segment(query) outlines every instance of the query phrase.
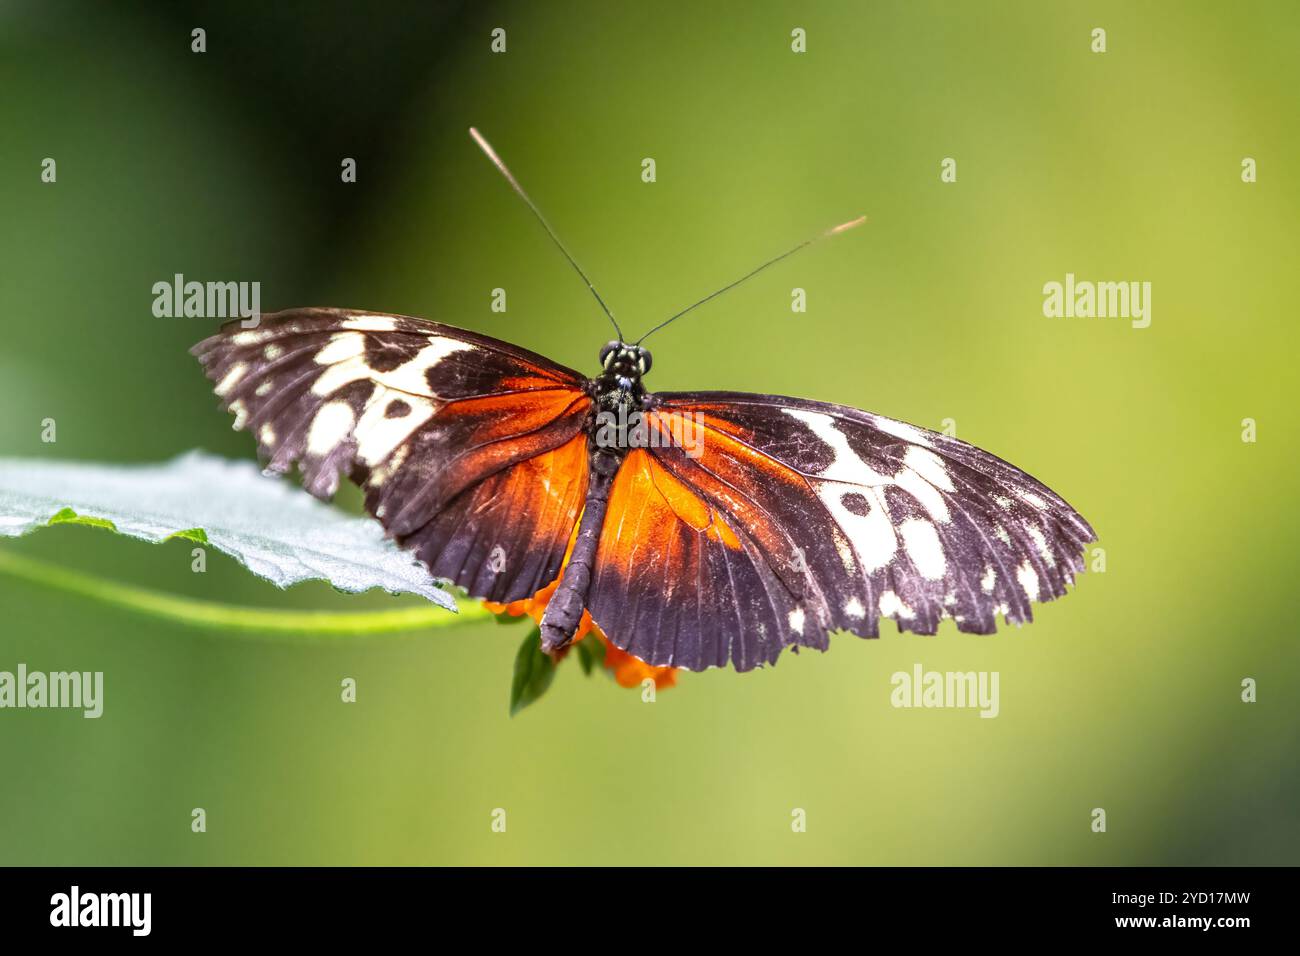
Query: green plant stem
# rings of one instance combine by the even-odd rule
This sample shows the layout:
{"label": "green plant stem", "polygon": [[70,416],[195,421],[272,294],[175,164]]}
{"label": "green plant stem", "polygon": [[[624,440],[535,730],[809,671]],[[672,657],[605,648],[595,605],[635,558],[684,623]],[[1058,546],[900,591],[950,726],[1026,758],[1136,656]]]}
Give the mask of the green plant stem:
{"label": "green plant stem", "polygon": [[203,628],[270,634],[359,635],[407,632],[490,619],[494,616],[480,605],[461,603],[459,615],[435,606],[402,608],[384,611],[337,612],[282,610],[243,607],[171,595],[108,580],[27,557],[19,557],[0,549],[0,572],[34,583],[51,587],[161,619]]}

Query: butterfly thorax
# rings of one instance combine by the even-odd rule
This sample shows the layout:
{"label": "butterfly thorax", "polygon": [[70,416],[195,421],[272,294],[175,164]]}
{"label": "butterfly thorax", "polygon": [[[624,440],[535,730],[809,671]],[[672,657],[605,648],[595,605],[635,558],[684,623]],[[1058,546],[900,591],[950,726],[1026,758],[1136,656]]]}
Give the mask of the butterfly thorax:
{"label": "butterfly thorax", "polygon": [[648,395],[642,384],[642,377],[650,368],[652,359],[649,350],[620,342],[610,342],[601,351],[603,372],[588,382],[588,389],[594,401],[594,434],[600,447],[620,455],[635,445],[634,430],[639,427],[641,414],[647,406]]}

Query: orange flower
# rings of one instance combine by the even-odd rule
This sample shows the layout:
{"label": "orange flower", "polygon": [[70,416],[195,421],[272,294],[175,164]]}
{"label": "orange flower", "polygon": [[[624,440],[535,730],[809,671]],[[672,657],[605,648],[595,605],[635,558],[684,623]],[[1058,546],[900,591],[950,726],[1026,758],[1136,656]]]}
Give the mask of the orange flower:
{"label": "orange flower", "polygon": [[630,654],[616,647],[593,624],[593,630],[605,644],[606,648],[604,666],[613,672],[614,678],[621,686],[631,688],[640,686],[644,679],[652,679],[657,689],[676,686],[678,668],[653,666]]}
{"label": "orange flower", "polygon": [[[646,678],[653,680],[657,689],[676,686],[678,668],[652,666],[615,646],[593,622],[588,612],[584,610],[577,629],[571,642],[554,655],[557,662],[565,657],[570,649],[590,633],[594,633],[605,646],[604,665],[621,686],[630,688],[639,687]],[[529,616],[539,625],[548,603],[560,583],[558,578],[529,598],[505,604],[484,601],[483,606],[492,613],[513,616]]]}
{"label": "orange flower", "polygon": [[[560,578],[558,578],[537,592],[532,597],[506,604],[484,601],[483,606],[492,613],[513,616],[530,616],[539,626],[548,603],[558,586]],[[569,646],[580,641],[594,628],[594,624],[588,612],[584,610],[577,629]]]}

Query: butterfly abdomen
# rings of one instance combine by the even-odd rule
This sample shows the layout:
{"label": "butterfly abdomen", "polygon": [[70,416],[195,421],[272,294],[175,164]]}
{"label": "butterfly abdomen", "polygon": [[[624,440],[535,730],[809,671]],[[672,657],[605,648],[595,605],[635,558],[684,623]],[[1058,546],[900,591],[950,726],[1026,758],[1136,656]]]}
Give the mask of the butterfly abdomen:
{"label": "butterfly abdomen", "polygon": [[567,645],[577,630],[586,606],[599,542],[606,516],[611,488],[623,459],[622,452],[601,448],[591,443],[589,455],[589,484],[572,549],[562,571],[560,581],[548,604],[540,625],[542,648],[551,653]]}

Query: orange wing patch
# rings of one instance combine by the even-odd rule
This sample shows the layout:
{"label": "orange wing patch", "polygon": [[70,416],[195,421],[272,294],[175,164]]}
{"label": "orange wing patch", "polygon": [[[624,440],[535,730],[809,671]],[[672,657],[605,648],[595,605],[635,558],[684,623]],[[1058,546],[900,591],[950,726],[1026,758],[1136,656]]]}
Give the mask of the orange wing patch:
{"label": "orange wing patch", "polygon": [[[720,466],[734,471],[737,463],[743,464],[745,472],[752,472],[757,476],[807,489],[806,481],[799,473],[772,457],[757,450],[742,439],[743,429],[731,422],[708,415],[701,415],[702,426],[680,412],[664,409],[647,412],[646,418],[650,426],[657,429],[663,442],[683,446],[690,456],[711,471]],[[693,447],[688,445],[692,441],[698,443]]]}
{"label": "orange wing patch", "polygon": [[564,416],[577,404],[590,405],[590,399],[582,393],[568,388],[550,387],[521,393],[513,392],[456,400],[445,405],[438,414],[438,419],[469,426],[461,436],[462,443],[472,445],[516,436],[537,430]]}
{"label": "orange wing patch", "polygon": [[611,490],[603,537],[610,541],[620,562],[641,547],[665,553],[670,549],[672,536],[676,533],[675,522],[679,522],[734,550],[741,550],[741,542],[719,512],[665,468],[645,450],[639,448],[631,450],[622,463]]}
{"label": "orange wing patch", "polygon": [[399,542],[412,546],[434,576],[450,579],[476,597],[508,602],[532,595],[558,574],[565,548],[576,526],[588,482],[586,438],[580,433],[562,444],[490,475],[459,494],[431,520]]}
{"label": "orange wing patch", "polygon": [[735,539],[735,535],[708,501],[720,505],[740,527],[753,536],[764,549],[784,553],[789,547],[784,537],[754,501],[771,492],[773,484],[790,486],[800,494],[808,493],[807,480],[787,466],[755,449],[733,433],[739,431],[730,423],[708,416],[703,416],[703,427],[674,411],[654,410],[645,415],[650,428],[657,429],[663,444],[681,447],[679,436],[692,436],[697,445],[683,448],[684,454],[659,456],[651,459],[656,470],[698,503],[696,514],[706,510]]}
{"label": "orange wing patch", "polygon": [[545,377],[540,374],[528,374],[530,375],[511,376],[502,378],[496,387],[502,391],[530,391],[554,389],[557,385],[554,379]]}
{"label": "orange wing patch", "polygon": [[[505,604],[483,601],[484,607],[494,614],[506,614],[512,616],[530,616],[540,626],[544,613],[562,578],[564,568],[568,563],[576,540],[582,513],[581,508],[574,521],[559,572],[553,580],[530,597]],[[577,629],[570,643],[560,653],[566,653],[568,648],[579,642],[591,631],[594,626],[590,614],[584,610]],[[585,480],[585,438],[583,467]]]}
{"label": "orange wing patch", "polygon": [[567,539],[568,543],[564,556],[566,562],[577,530],[582,504],[588,481],[588,461],[585,435],[579,434],[564,444],[548,452],[523,461],[508,471],[503,485],[494,491],[510,502],[513,515],[502,517],[532,528],[534,547],[547,547]]}

